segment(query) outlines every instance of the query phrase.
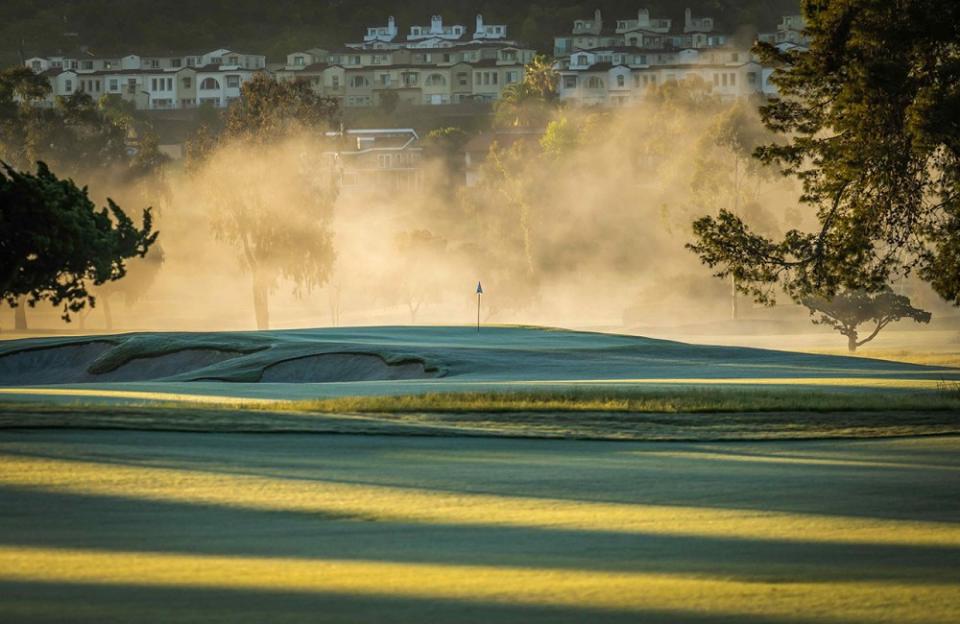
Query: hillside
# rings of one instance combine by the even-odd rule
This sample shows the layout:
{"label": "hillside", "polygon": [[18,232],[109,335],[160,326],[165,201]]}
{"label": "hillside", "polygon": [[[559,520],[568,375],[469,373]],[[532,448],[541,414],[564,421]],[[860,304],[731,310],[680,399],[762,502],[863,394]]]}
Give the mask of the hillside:
{"label": "hillside", "polygon": [[82,45],[104,53],[130,50],[148,53],[176,50],[202,50],[223,45],[267,54],[271,61],[279,60],[291,50],[318,45],[335,46],[361,37],[366,26],[383,24],[389,14],[397,16],[401,29],[428,22],[430,14],[441,13],[446,21],[472,25],[475,13],[482,12],[488,22],[507,23],[510,35],[523,40],[549,53],[554,34],[568,31],[574,19],[591,16],[596,7],[602,9],[607,21],[634,15],[640,6],[648,7],[654,15],[682,20],[684,6],[689,6],[695,13],[715,16],[722,31],[734,32],[756,28],[771,29],[782,14],[798,12],[798,0],[689,0],[683,4],[664,0],[611,0],[542,2],[514,2],[507,0],[417,0],[402,2],[391,0],[275,0],[266,4],[257,0],[208,0],[194,4],[178,0],[5,0],[0,5],[0,60],[5,64],[16,62],[21,51],[28,55],[75,49]]}

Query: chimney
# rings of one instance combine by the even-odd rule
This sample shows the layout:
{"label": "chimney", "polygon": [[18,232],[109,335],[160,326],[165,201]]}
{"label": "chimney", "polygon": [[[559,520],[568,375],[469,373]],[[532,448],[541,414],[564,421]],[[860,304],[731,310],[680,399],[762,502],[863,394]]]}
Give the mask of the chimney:
{"label": "chimney", "polygon": [[602,33],[602,26],[603,22],[602,20],[601,9],[596,9],[594,17],[594,32],[598,35]]}
{"label": "chimney", "polygon": [[477,14],[476,19],[476,36],[482,36],[484,29],[484,24],[482,14]]}
{"label": "chimney", "polygon": [[443,23],[442,16],[434,15],[431,19],[431,34],[442,34],[443,30]]}
{"label": "chimney", "polygon": [[388,32],[391,36],[395,36],[397,34],[397,30],[395,17],[392,15],[388,17],[388,21],[387,28]]}
{"label": "chimney", "polygon": [[685,28],[690,29],[692,26],[692,12],[690,8],[685,8]]}

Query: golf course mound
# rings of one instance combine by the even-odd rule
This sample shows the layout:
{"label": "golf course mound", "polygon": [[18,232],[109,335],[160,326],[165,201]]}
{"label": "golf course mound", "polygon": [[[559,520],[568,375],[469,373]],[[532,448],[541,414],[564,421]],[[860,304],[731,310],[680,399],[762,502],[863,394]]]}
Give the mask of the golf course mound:
{"label": "golf course mound", "polygon": [[117,428],[205,431],[361,433],[416,435],[477,435],[606,439],[678,440],[898,436],[960,433],[960,370],[864,358],[685,343],[632,336],[524,327],[364,327],[251,332],[143,333],[93,337],[49,338],[0,342],[0,428],[35,427]]}
{"label": "golf course mound", "polygon": [[[467,392],[505,386],[524,387],[557,384],[621,385],[626,384],[795,384],[808,381],[817,385],[842,385],[851,380],[872,384],[882,381],[893,384],[960,379],[958,370],[855,357],[830,356],[761,349],[691,344],[633,336],[526,327],[491,327],[478,331],[464,327],[371,327],[247,332],[140,333],[93,337],[43,338],[0,342],[0,386],[25,386],[135,382],[174,384],[188,393],[191,383],[286,384],[291,388],[267,390],[265,397],[287,398],[296,385],[330,384],[331,389],[318,395],[409,394],[409,384],[432,382],[427,391]],[[390,382],[389,386],[361,387],[371,382]]]}

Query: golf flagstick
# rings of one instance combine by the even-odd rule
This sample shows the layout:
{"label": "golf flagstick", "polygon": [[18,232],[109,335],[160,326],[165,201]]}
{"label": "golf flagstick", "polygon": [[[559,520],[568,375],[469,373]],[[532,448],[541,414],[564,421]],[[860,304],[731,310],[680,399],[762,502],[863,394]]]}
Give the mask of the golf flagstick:
{"label": "golf flagstick", "polygon": [[476,292],[477,296],[477,331],[479,334],[480,326],[480,318],[481,298],[483,293],[482,284],[478,281]]}

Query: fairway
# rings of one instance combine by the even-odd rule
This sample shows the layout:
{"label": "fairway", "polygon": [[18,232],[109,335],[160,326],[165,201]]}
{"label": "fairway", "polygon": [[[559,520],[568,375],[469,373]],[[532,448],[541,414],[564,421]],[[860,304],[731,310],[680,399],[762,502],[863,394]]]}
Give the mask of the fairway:
{"label": "fairway", "polygon": [[0,432],[0,608],[7,622],[218,621],[380,622],[388,612],[391,622],[957,622],[960,612],[960,438],[764,443],[631,443],[378,436],[265,435],[63,431]]}

